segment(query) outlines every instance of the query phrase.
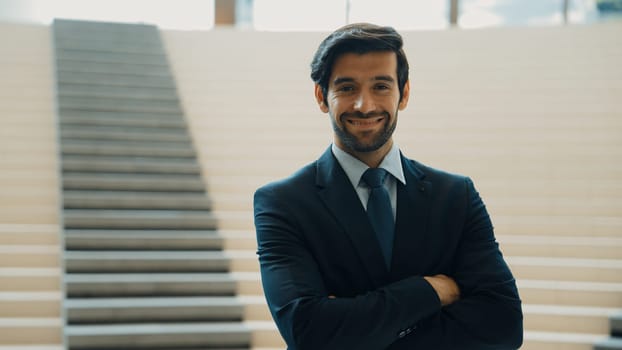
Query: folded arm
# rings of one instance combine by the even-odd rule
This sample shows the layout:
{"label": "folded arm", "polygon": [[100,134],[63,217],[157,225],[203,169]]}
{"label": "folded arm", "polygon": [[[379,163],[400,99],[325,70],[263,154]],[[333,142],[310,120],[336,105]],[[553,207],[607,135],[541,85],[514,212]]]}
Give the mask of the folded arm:
{"label": "folded arm", "polygon": [[[467,194],[466,199],[467,213],[459,246],[456,251],[451,278],[456,282],[460,290],[460,299],[453,303],[442,308],[440,315],[433,321],[439,329],[440,345],[442,349],[504,350],[517,349],[521,346],[523,338],[523,321],[521,303],[513,276],[503,258],[494,236],[492,224],[486,209],[471,180],[467,178],[465,182]],[[411,344],[403,349],[415,349]],[[413,343],[418,340],[413,336]]]}
{"label": "folded arm", "polygon": [[274,319],[290,349],[366,349],[373,350],[384,349],[405,334],[404,331],[421,320],[439,312],[441,305],[439,299],[432,286],[421,277],[411,277],[356,297],[343,297],[331,298],[313,257],[309,252],[298,229],[285,208],[269,191],[258,191],[255,196],[255,215],[263,288]]}

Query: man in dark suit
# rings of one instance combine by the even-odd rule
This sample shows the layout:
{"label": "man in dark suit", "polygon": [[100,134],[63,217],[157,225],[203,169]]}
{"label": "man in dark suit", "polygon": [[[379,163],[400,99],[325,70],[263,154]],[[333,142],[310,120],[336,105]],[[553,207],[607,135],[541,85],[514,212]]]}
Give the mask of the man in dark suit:
{"label": "man in dark suit", "polygon": [[264,186],[255,193],[254,212],[263,287],[271,313],[289,349],[329,350],[440,349],[516,349],[522,344],[522,310],[515,281],[498,248],[487,211],[470,179],[433,169],[403,156],[392,139],[398,112],[406,107],[409,97],[408,64],[402,48],[402,38],[393,28],[364,24],[355,24],[338,29],[322,42],[313,59],[311,76],[315,83],[315,97],[321,110],[329,115],[335,134],[333,145],[317,160],[286,179]]}

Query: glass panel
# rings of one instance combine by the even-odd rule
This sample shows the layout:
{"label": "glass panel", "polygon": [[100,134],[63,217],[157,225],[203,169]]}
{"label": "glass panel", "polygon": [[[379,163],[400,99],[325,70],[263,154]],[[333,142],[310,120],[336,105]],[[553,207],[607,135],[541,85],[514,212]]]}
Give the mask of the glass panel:
{"label": "glass panel", "polygon": [[17,14],[18,18],[11,19],[23,21],[50,23],[53,18],[79,19],[101,21],[132,22],[140,22],[154,24],[166,29],[211,29],[214,25],[214,0],[104,0],[4,0],[0,5],[0,14],[5,6],[9,10],[13,9],[13,4],[20,3]]}
{"label": "glass panel", "polygon": [[432,29],[443,29],[448,27],[448,18],[449,8],[448,1],[430,0],[385,0],[381,1],[373,0],[350,0],[350,9],[349,22],[371,22],[377,24],[392,26],[399,30]]}
{"label": "glass panel", "polygon": [[346,1],[324,0],[255,0],[253,14],[254,26],[256,30],[295,31],[328,31],[333,30],[345,24],[346,16]]}
{"label": "glass panel", "polygon": [[[460,0],[460,6],[459,27],[464,28],[475,28],[501,26],[536,26],[559,25],[564,24],[563,7],[564,0]],[[569,0],[567,14],[569,23],[579,23],[592,22],[596,19],[595,0]]]}

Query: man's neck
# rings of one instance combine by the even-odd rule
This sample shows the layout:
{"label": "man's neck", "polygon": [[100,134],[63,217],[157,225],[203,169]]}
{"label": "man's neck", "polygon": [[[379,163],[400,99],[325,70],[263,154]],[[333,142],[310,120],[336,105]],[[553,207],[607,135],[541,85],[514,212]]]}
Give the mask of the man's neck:
{"label": "man's neck", "polygon": [[393,145],[393,140],[389,139],[386,143],[376,150],[368,152],[357,152],[357,151],[344,148],[340,142],[335,141],[335,143],[340,149],[356,158],[371,168],[377,168],[391,149]]}

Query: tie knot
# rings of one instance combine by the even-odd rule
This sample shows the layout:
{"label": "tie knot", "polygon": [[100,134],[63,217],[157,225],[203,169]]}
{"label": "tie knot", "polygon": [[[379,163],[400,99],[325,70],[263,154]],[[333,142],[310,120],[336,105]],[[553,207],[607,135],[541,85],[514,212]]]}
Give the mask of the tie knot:
{"label": "tie knot", "polygon": [[369,168],[363,173],[362,178],[365,183],[369,186],[373,188],[382,186],[385,178],[387,174],[387,170],[380,168]]}

